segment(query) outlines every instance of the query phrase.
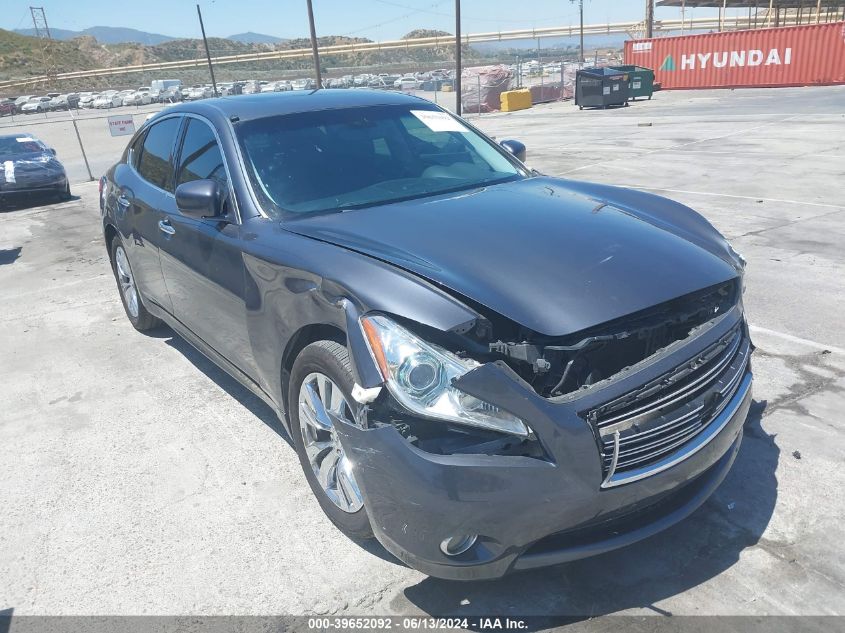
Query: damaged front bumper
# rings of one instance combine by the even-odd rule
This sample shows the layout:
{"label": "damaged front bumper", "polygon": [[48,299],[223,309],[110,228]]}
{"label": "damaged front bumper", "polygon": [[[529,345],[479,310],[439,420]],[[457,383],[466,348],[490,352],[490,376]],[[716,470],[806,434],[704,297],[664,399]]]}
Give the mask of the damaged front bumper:
{"label": "damaged front bumper", "polygon": [[39,160],[32,160],[21,159],[0,161],[0,196],[7,197],[51,193],[62,193],[67,189],[68,183],[66,173],[61,165],[53,159]]}
{"label": "damaged front bumper", "polygon": [[[390,552],[409,565],[432,576],[463,580],[497,578],[513,570],[538,567],[595,555],[641,540],[683,519],[703,503],[725,477],[739,449],[742,427],[751,402],[751,376],[748,343],[729,369],[738,375],[725,399],[695,439],[688,442],[622,485],[604,486],[609,474],[599,430],[584,417],[584,412],[599,407],[689,362],[741,328],[743,341],[748,338],[740,313],[727,315],[693,340],[674,347],[618,378],[566,398],[544,399],[510,372],[495,364],[484,365],[462,377],[460,388],[517,415],[532,427],[548,458],[477,454],[434,454],[415,447],[390,424],[379,424],[380,410],[374,405],[364,427],[343,423],[336,427],[347,455],[352,459],[375,535]],[[477,534],[475,544],[461,555],[447,556],[440,546],[446,540]]]}

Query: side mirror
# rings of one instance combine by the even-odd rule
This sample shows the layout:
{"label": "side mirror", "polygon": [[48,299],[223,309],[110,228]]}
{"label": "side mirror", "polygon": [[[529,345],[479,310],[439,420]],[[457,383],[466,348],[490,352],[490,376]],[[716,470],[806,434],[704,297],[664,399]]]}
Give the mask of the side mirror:
{"label": "side mirror", "polygon": [[217,180],[206,179],[188,182],[178,186],[175,192],[176,203],[179,212],[183,215],[197,219],[210,218],[218,218],[222,216],[226,192]]}
{"label": "side mirror", "polygon": [[526,159],[526,146],[518,140],[504,140],[499,143],[503,147],[510,153],[524,163]]}
{"label": "side mirror", "polygon": [[49,148],[49,152],[54,156],[58,155],[57,154],[57,152],[55,148]]}

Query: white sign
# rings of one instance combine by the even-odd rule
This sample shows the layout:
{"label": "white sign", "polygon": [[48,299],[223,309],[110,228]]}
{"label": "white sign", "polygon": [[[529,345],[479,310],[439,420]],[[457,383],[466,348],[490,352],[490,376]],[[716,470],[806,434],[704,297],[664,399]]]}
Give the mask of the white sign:
{"label": "white sign", "polygon": [[417,118],[430,129],[435,132],[468,132],[467,128],[462,123],[445,112],[437,111],[426,111],[410,110],[411,114]]}
{"label": "white sign", "polygon": [[130,115],[116,115],[108,117],[108,123],[111,136],[131,135],[135,133],[134,118]]}

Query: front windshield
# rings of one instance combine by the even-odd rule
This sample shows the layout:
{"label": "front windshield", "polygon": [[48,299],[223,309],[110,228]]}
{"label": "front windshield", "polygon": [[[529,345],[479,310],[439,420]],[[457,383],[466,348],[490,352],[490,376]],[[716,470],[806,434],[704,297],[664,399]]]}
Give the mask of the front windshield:
{"label": "front windshield", "polygon": [[317,111],[270,117],[241,123],[236,127],[246,158],[249,175],[257,192],[266,198],[269,213],[304,213],[358,208],[491,184],[520,177],[524,173],[490,142],[445,112],[422,103],[418,106],[381,106]]}
{"label": "front windshield", "polygon": [[40,153],[44,151],[43,146],[35,139],[28,137],[6,137],[0,139],[0,156],[11,156],[29,153]]}

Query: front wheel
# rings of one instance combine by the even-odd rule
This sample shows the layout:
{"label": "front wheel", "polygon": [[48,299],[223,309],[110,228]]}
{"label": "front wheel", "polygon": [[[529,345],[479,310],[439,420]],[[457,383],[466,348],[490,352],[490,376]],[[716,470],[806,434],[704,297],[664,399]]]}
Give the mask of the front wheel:
{"label": "front wheel", "polygon": [[373,533],[364,505],[364,498],[356,480],[354,460],[347,455],[335,429],[336,422],[354,424],[357,405],[351,395],[354,384],[350,361],[346,347],[334,341],[323,340],[307,345],[298,356],[292,368],[288,401],[292,438],[307,480],[325,514],[344,534],[357,539],[371,538]]}
{"label": "front wheel", "polygon": [[128,318],[135,329],[142,332],[152,329],[160,324],[160,320],[147,311],[137,287],[125,249],[119,237],[115,237],[112,242],[111,251],[111,261],[124,309]]}
{"label": "front wheel", "polygon": [[67,201],[71,200],[72,196],[69,183],[67,183],[65,189],[59,193],[57,197],[59,201]]}

